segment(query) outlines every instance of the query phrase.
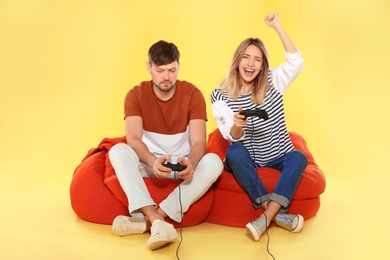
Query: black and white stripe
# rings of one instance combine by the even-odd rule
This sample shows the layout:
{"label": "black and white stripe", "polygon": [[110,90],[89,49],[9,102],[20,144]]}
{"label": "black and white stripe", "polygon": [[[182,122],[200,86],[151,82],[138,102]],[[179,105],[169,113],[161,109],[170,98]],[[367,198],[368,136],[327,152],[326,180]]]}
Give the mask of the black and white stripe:
{"label": "black and white stripe", "polygon": [[267,92],[264,105],[257,105],[251,102],[251,94],[239,95],[238,100],[233,100],[222,94],[220,89],[215,89],[211,95],[211,101],[213,105],[216,102],[224,102],[233,113],[233,114],[238,112],[238,107],[241,106],[245,110],[261,109],[266,110],[269,116],[269,120],[264,120],[257,117],[249,117],[247,125],[243,128],[245,133],[245,137],[243,140],[239,140],[247,149],[258,165],[263,166],[270,161],[281,156],[290,151],[295,150],[288,134],[284,114],[283,96],[272,86]]}

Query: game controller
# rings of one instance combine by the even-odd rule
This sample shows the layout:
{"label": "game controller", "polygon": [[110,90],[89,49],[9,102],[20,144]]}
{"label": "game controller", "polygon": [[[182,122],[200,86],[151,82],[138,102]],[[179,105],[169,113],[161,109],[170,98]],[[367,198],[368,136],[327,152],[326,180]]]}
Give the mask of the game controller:
{"label": "game controller", "polygon": [[187,168],[185,167],[187,166],[180,164],[173,164],[169,162],[165,162],[167,163],[163,164],[164,166],[169,168],[173,171],[177,171],[179,172]]}
{"label": "game controller", "polygon": [[251,116],[258,116],[258,117],[263,119],[266,120],[269,118],[268,114],[265,110],[261,109],[256,109],[254,110],[244,110],[240,112],[240,115],[244,115],[244,120]]}

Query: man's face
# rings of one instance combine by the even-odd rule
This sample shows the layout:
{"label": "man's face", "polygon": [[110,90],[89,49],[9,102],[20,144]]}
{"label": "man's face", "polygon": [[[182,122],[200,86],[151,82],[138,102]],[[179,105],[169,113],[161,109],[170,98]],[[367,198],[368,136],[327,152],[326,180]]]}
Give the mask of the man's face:
{"label": "man's face", "polygon": [[154,85],[159,91],[164,92],[170,92],[174,87],[176,82],[179,69],[179,65],[177,61],[174,62],[169,64],[158,66],[152,63],[152,64],[148,62],[147,64],[147,68],[152,77],[152,80]]}

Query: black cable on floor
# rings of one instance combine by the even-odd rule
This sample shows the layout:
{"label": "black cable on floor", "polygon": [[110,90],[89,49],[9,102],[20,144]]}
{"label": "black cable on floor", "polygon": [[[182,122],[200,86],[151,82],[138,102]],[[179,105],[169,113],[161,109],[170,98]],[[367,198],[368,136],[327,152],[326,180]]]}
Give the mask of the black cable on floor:
{"label": "black cable on floor", "polygon": [[268,254],[275,260],[275,258],[269,249],[270,240],[270,236],[268,232],[268,224],[267,226],[268,221],[267,216],[262,206],[261,207],[262,201],[262,196],[258,186],[257,177],[256,179],[257,173],[257,166],[255,158],[256,158],[255,150],[254,149],[252,143],[254,131],[254,122],[252,118],[253,117],[250,117],[252,125],[252,132],[250,140],[252,150],[253,154],[254,168],[256,172],[255,181],[257,190],[259,194],[260,202],[259,202],[262,212],[265,217],[266,224],[266,228],[265,230],[267,237],[267,244],[266,249]]}
{"label": "black cable on floor", "polygon": [[183,240],[182,229],[183,231],[183,210],[181,198],[181,189],[179,180],[177,178],[177,172],[175,172],[175,179],[178,185],[179,191],[179,200],[181,212],[181,219],[180,224],[181,222],[180,231],[180,241],[177,247],[176,252],[176,257],[178,260],[180,259],[179,254],[179,249]]}

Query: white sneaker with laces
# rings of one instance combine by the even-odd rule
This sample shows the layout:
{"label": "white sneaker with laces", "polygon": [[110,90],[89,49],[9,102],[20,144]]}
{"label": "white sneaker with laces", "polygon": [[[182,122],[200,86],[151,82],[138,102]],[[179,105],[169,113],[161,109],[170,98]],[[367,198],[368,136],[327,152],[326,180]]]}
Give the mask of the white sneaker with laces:
{"label": "white sneaker with laces", "polygon": [[118,215],[114,220],[112,226],[112,232],[117,235],[119,236],[123,236],[131,234],[140,234],[145,232],[147,227],[147,223],[145,218],[143,217],[130,217],[122,215]]}
{"label": "white sneaker with laces", "polygon": [[150,229],[151,233],[151,237],[147,240],[147,245],[150,250],[154,250],[159,248],[168,243],[173,242],[175,241],[178,236],[178,234],[176,230],[173,225],[159,219],[158,219],[153,222],[153,223]]}

